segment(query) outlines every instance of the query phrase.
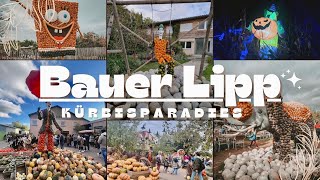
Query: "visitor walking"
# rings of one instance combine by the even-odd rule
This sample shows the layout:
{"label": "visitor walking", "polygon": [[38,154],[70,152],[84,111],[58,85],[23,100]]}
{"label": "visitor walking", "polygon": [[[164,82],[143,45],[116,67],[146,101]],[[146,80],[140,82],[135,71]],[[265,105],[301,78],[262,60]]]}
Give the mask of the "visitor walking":
{"label": "visitor walking", "polygon": [[91,146],[94,146],[94,135],[92,133],[89,138],[89,142]]}
{"label": "visitor walking", "polygon": [[256,140],[257,140],[256,134],[256,130],[254,129],[252,129],[248,131],[249,135],[248,138],[251,142],[249,147],[250,149],[253,144],[257,147],[258,147]]}
{"label": "visitor walking", "polygon": [[83,149],[84,143],[84,139],[80,136],[78,137],[79,147],[79,152],[84,152]]}
{"label": "visitor walking", "polygon": [[85,137],[85,150],[89,151],[90,149],[89,138],[90,138],[89,134],[85,134],[84,139]]}
{"label": "visitor walking", "polygon": [[60,144],[60,148],[63,149],[64,149],[65,138],[63,134],[61,134],[59,140]]}
{"label": "visitor walking", "polygon": [[100,149],[105,163],[105,167],[107,165],[106,158],[106,152],[107,154],[106,149],[107,148],[106,141],[106,129],[105,131],[104,129],[100,131],[102,132],[101,135],[99,137],[98,142],[100,146]]}
{"label": "visitor walking", "polygon": [[200,156],[200,154],[201,153],[197,152],[195,154],[192,170],[193,169],[192,171],[191,180],[194,180],[196,175],[198,175],[198,179],[201,180],[203,180],[202,172],[205,167],[204,163]]}
{"label": "visitor walking", "polygon": [[75,134],[74,133],[73,138],[74,148],[77,148],[77,135]]}
{"label": "visitor walking", "polygon": [[178,174],[179,164],[178,163],[179,161],[177,157],[173,158],[172,166],[173,170],[171,174],[173,174],[177,175]]}
{"label": "visitor walking", "polygon": [[169,161],[167,157],[166,157],[163,164],[164,164],[164,172],[167,173],[169,165]]}
{"label": "visitor walking", "polygon": [[162,153],[163,152],[159,151],[157,156],[156,157],[156,162],[158,171],[160,171],[160,167],[162,162]]}

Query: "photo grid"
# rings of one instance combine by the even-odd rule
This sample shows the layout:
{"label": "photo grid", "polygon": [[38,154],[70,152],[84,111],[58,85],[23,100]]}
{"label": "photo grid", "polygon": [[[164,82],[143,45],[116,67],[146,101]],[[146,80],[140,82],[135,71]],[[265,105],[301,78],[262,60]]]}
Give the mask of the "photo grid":
{"label": "photo grid", "polygon": [[319,131],[320,127],[319,114],[318,71],[320,55],[320,17],[316,1],[280,0],[275,1],[265,0],[227,0],[221,1],[205,0],[1,0],[0,8],[0,180],[100,180],[104,179],[113,180],[127,179],[134,180],[227,180],[320,179]]}

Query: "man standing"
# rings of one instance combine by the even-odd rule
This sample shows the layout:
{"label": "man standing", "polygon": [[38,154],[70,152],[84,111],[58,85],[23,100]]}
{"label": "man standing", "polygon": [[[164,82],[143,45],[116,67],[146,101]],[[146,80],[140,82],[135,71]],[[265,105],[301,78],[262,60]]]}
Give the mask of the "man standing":
{"label": "man standing", "polygon": [[200,155],[199,151],[198,153],[197,151],[196,154],[194,158],[193,166],[192,170],[193,169],[191,177],[191,180],[194,180],[196,175],[197,173],[198,175],[199,180],[203,180],[202,171],[204,169],[205,169],[204,163],[201,158]]}
{"label": "man standing", "polygon": [[63,134],[61,134],[60,137],[59,141],[60,143],[60,148],[63,149],[64,149],[65,138]]}
{"label": "man standing", "polygon": [[60,130],[61,133],[62,131],[62,130],[60,126],[58,124],[56,120],[54,112],[51,111],[51,104],[50,102],[46,102],[47,107],[48,108],[42,111],[38,107],[38,119],[41,120],[42,120],[42,125],[39,132],[38,149],[39,152],[45,152],[46,140],[46,136],[47,138],[47,149],[48,151],[52,151],[54,149],[53,134],[52,124],[53,122],[56,127],[56,128]]}
{"label": "man standing", "polygon": [[90,138],[89,134],[85,134],[84,136],[85,140],[85,150],[90,151],[90,148],[89,145],[90,147],[89,142],[89,138]]}
{"label": "man standing", "polygon": [[99,136],[98,143],[100,145],[100,149],[103,157],[104,158],[105,166],[107,165],[106,158],[106,152],[107,154],[106,149],[107,148],[106,141],[107,141],[106,136],[106,130],[104,129],[101,130],[101,135]]}

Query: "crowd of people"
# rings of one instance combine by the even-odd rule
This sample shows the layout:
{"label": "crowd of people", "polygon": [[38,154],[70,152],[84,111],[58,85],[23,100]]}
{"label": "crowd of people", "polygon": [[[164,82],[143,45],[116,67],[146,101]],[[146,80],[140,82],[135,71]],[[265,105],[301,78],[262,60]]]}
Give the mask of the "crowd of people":
{"label": "crowd of people", "polygon": [[[56,147],[61,147],[59,148],[64,149],[65,146],[70,147],[76,148],[80,152],[90,151],[90,148],[95,148],[99,149],[99,153],[96,155],[101,156],[102,156],[106,164],[106,130],[102,129],[100,134],[87,133],[85,134],[75,134],[69,135],[59,134],[54,136],[54,143]],[[5,139],[9,144],[9,146],[18,151],[24,149],[33,149],[37,146],[33,146],[33,144],[37,144],[38,140],[38,138],[32,134],[26,134],[22,135],[16,134],[7,134],[6,136],[5,134]]]}
{"label": "crowd of people", "polygon": [[[200,156],[200,152],[196,152],[192,154],[178,155],[175,150],[172,154],[167,154],[166,156],[163,152],[159,151],[156,157],[156,165],[158,170],[160,171],[160,167],[163,166],[164,168],[163,172],[165,173],[171,173],[173,175],[178,175],[178,172],[180,168],[182,168],[186,167],[187,172],[186,176],[191,178],[189,179],[194,180],[196,176],[198,176],[200,180],[203,180],[202,172],[205,168],[205,166],[211,166],[212,164],[212,160],[208,157],[205,158]],[[172,171],[170,172],[168,170],[168,169],[171,165]],[[148,159],[150,159],[150,151],[149,150]]]}
{"label": "crowd of people", "polygon": [[10,147],[18,151],[23,149],[27,149],[32,148],[32,145],[36,143],[37,143],[37,137],[36,137],[32,134],[21,134],[23,135],[17,134],[8,134],[4,136],[7,142],[8,142]]}
{"label": "crowd of people", "polygon": [[99,145],[98,140],[100,135],[95,135],[91,133],[88,133],[84,134],[74,134],[66,135],[60,134],[55,136],[55,146],[60,146],[61,150],[62,149],[66,146],[69,147],[73,147],[79,150],[79,152],[81,152],[90,151],[90,147],[94,147],[98,149],[100,148],[100,143]]}

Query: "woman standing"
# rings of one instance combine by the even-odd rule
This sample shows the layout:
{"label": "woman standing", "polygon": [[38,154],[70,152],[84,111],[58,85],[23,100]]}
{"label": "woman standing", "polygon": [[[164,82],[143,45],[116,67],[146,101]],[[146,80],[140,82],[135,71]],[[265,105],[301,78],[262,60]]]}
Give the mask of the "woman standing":
{"label": "woman standing", "polygon": [[258,146],[256,140],[257,139],[256,134],[256,130],[254,129],[250,129],[252,130],[248,131],[249,134],[248,138],[251,142],[250,145],[250,149],[252,145],[255,144],[257,148]]}

